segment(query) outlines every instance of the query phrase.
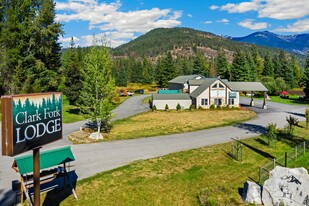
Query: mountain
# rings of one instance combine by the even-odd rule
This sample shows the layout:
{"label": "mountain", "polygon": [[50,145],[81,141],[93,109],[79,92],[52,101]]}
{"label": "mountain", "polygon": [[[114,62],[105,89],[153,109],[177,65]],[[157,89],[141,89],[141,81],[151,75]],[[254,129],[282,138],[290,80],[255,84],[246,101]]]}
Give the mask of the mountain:
{"label": "mountain", "polygon": [[262,31],[264,32],[256,32],[244,37],[237,37],[231,38],[232,40],[241,42],[245,42],[263,46],[278,48],[291,52],[305,55],[309,48],[309,33],[307,34],[291,35],[280,35],[266,31]]}
{"label": "mountain", "polygon": [[[147,33],[125,44],[113,49],[113,57],[120,57],[128,56],[133,57],[150,57],[155,58],[167,52],[170,52],[174,55],[184,57],[191,57],[198,51],[203,52],[205,56],[211,58],[216,56],[218,51],[223,50],[226,52],[228,58],[231,59],[234,52],[238,49],[251,49],[254,45],[235,41],[208,32],[200,31],[188,28],[159,28],[150,31]],[[258,46],[258,50],[261,54],[265,54],[267,50],[271,53],[278,51],[277,49],[269,48]]]}

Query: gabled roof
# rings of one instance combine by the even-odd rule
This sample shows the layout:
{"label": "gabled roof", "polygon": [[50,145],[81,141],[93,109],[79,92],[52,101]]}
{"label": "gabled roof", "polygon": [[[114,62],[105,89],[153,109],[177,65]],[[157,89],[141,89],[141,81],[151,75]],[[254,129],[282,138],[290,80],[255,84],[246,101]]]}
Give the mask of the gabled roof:
{"label": "gabled roof", "polygon": [[[199,86],[203,84],[205,80],[216,80],[219,78],[206,78],[202,79],[199,79],[189,80],[189,85],[192,86]],[[229,81],[226,79],[220,79],[221,81],[225,83]]]}
{"label": "gabled roof", "polygon": [[220,82],[220,79],[214,78],[207,78],[209,79],[204,79],[202,84],[190,94],[190,96],[196,98],[202,93],[210,86],[216,81],[219,80]]}
{"label": "gabled roof", "polygon": [[268,89],[260,82],[226,82],[226,84],[231,90],[236,91],[249,91],[247,92],[254,91],[268,91]]}
{"label": "gabled roof", "polygon": [[153,100],[191,100],[190,96],[188,95],[190,94],[185,93],[182,93],[178,94],[152,94]]}
{"label": "gabled roof", "polygon": [[201,77],[199,78],[204,78],[200,75],[182,75],[184,76],[179,76],[169,81],[168,83],[183,84],[185,84],[187,81],[195,79]]}

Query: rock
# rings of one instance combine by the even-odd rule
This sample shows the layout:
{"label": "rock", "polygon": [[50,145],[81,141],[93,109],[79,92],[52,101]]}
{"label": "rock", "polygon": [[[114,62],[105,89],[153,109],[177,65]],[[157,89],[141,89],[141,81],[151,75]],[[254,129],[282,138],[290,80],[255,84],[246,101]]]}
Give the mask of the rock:
{"label": "rock", "polygon": [[99,140],[99,139],[103,139],[103,137],[101,133],[95,132],[93,133],[91,133],[89,137],[89,138]]}
{"label": "rock", "polygon": [[268,180],[264,183],[262,195],[262,201],[265,206],[273,206],[273,205],[277,206],[281,205],[290,206],[309,206],[309,176],[307,170],[304,168],[297,168],[291,169],[277,166],[275,169],[270,172],[270,176]]}
{"label": "rock", "polygon": [[262,204],[262,187],[256,183],[255,182],[247,181],[246,181],[244,185],[244,190],[243,188],[242,196],[243,200],[247,203],[254,204]]}

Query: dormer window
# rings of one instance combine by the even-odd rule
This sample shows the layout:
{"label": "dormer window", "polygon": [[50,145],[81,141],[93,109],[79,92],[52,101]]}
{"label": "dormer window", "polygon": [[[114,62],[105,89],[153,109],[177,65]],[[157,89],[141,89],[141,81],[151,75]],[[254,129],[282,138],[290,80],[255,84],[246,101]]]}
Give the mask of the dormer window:
{"label": "dormer window", "polygon": [[218,84],[215,84],[211,87],[214,88],[218,88]]}

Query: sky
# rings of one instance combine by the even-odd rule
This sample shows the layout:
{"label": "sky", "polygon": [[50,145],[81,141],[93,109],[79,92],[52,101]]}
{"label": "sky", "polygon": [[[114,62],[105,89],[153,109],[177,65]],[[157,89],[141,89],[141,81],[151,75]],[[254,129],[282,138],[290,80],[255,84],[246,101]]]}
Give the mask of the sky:
{"label": "sky", "polygon": [[281,35],[309,33],[309,0],[189,0],[102,0],[56,0],[56,21],[63,24],[64,35],[59,39],[63,47],[68,47],[72,36],[76,45],[81,47],[95,45],[94,36],[97,43],[103,41],[111,47],[115,47],[128,42],[144,34],[153,29],[158,28],[186,27],[209,32],[219,35],[238,37],[245,36],[258,31],[270,31]]}

